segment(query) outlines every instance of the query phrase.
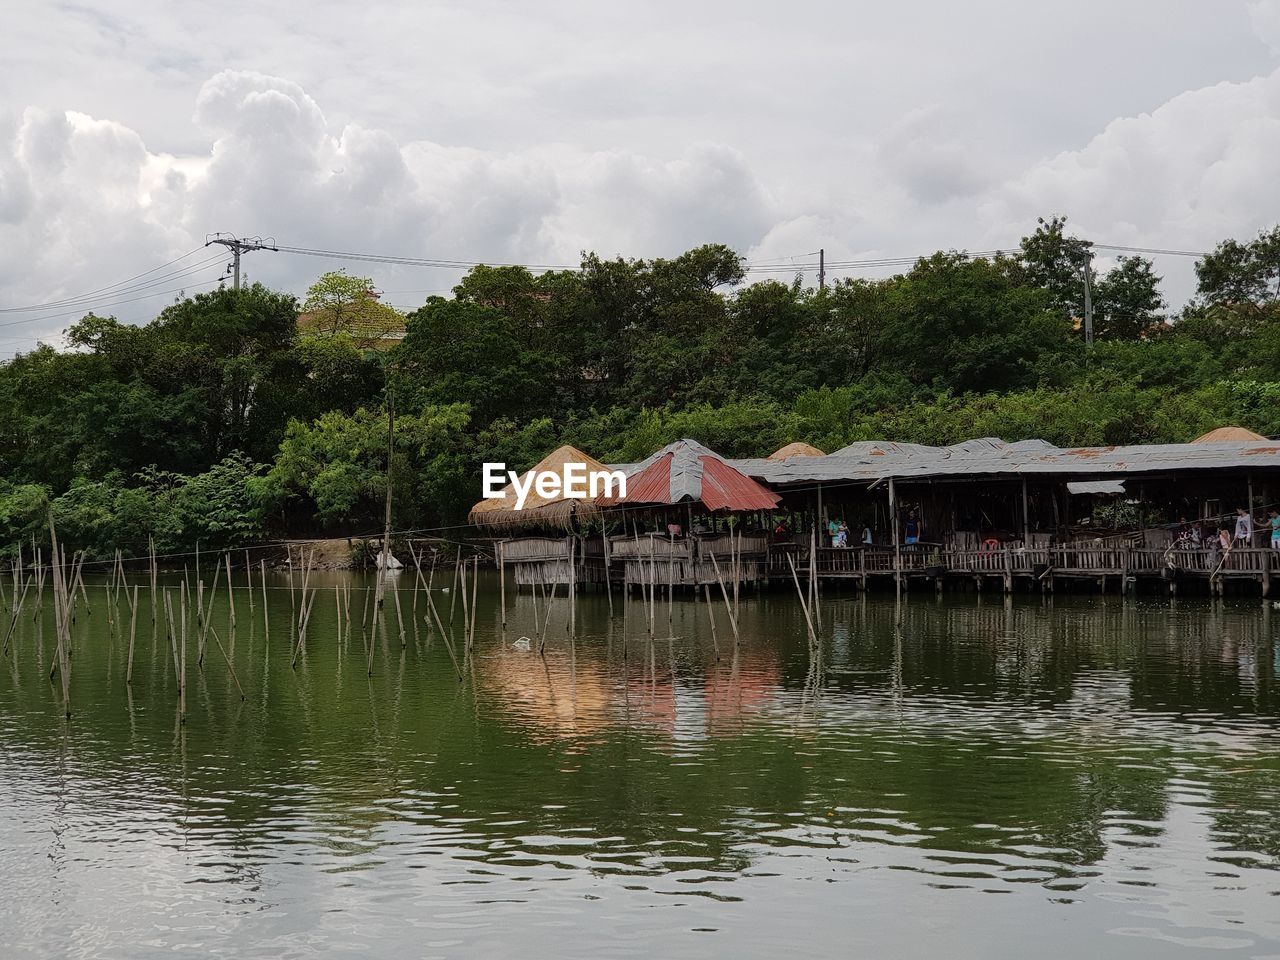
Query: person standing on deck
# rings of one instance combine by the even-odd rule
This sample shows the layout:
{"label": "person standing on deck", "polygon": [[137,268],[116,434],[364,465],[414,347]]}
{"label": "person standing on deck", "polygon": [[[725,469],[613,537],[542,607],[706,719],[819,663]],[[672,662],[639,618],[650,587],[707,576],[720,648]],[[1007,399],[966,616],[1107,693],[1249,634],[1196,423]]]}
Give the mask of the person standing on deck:
{"label": "person standing on deck", "polygon": [[1253,531],[1253,518],[1243,506],[1236,508],[1236,517],[1234,538],[1236,543],[1251,546]]}
{"label": "person standing on deck", "polygon": [[1269,528],[1270,532],[1270,547],[1274,550],[1280,550],[1280,511],[1274,508],[1268,510],[1268,518],[1259,522],[1265,527]]}
{"label": "person standing on deck", "polygon": [[918,545],[922,531],[922,525],[917,515],[915,510],[910,510],[906,518],[904,525],[904,538],[906,546],[913,546]]}

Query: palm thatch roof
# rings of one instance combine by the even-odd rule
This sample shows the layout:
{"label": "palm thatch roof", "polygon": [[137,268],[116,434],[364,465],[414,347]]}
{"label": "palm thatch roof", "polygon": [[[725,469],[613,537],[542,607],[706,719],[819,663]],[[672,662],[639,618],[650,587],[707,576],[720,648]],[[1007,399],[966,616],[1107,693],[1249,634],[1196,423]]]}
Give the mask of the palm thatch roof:
{"label": "palm thatch roof", "polygon": [[[521,510],[515,510],[516,496],[514,484],[508,484],[503,491],[503,496],[483,500],[473,506],[468,518],[472,524],[497,528],[534,527],[553,527],[572,529],[575,519],[586,519],[599,515],[599,508],[589,499],[570,499],[559,495],[550,499],[541,496],[531,487]],[[607,469],[601,463],[571,445],[564,445],[553,451],[520,477],[521,483],[525,482],[530,473],[539,472],[561,473],[566,463],[584,463],[588,473]]]}
{"label": "palm thatch roof", "polygon": [[1247,442],[1264,441],[1268,438],[1249,430],[1238,426],[1223,426],[1210,431],[1192,441],[1194,443]]}
{"label": "palm thatch roof", "polygon": [[812,445],[802,442],[794,442],[785,445],[772,453],[765,459],[773,461],[782,461],[797,457],[818,457],[825,456],[824,452]]}

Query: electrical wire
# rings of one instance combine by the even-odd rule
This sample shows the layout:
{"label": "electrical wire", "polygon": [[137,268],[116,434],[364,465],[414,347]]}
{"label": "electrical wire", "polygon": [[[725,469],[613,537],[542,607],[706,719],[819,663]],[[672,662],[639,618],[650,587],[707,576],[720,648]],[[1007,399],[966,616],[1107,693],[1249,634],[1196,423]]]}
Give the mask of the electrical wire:
{"label": "electrical wire", "polygon": [[0,328],[16,326],[83,315],[95,309],[100,309],[133,303],[173,293],[181,293],[190,289],[211,286],[223,279],[220,272],[218,276],[208,279],[187,283],[181,286],[145,294],[135,297],[119,300],[92,304],[90,309],[80,308],[57,314],[47,314],[36,317],[0,322]]}
{"label": "electrical wire", "polygon": [[[190,257],[204,249],[203,247],[198,247],[165,263],[133,276],[76,296],[39,304],[15,307],[0,307],[0,313],[28,312],[46,309],[55,309],[82,301],[122,286],[130,284],[159,270],[164,269]],[[115,290],[112,295],[121,291]]]}

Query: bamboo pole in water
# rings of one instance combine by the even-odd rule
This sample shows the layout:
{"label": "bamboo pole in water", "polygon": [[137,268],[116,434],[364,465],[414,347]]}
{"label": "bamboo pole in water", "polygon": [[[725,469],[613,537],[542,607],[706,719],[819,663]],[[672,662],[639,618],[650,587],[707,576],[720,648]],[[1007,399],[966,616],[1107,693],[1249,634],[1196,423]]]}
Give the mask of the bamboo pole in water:
{"label": "bamboo pole in water", "polygon": [[474,645],[477,604],[477,597],[479,556],[477,555],[473,561],[473,570],[470,623],[469,634],[469,644]]}
{"label": "bamboo pole in water", "polygon": [[64,554],[58,544],[54,521],[50,510],[49,523],[52,551],[55,564],[53,570],[55,621],[57,634],[56,665],[62,687],[65,717],[70,718],[71,714],[70,693],[70,629],[69,625],[70,609],[70,597],[66,589],[64,573]]}
{"label": "bamboo pole in water", "polygon": [[[11,612],[10,624],[6,634],[3,649],[0,649],[0,656],[4,655],[7,651],[9,643],[17,624],[32,578],[29,578],[23,588],[21,595],[15,602]],[[14,594],[17,595],[17,585],[15,580]]]}
{"label": "bamboo pole in water", "polygon": [[[702,586],[704,598],[708,611],[713,647],[718,660],[719,656],[718,636],[715,619],[714,606],[710,598],[710,592],[709,585],[705,583]],[[697,585],[695,581],[694,589],[696,600]]]}
{"label": "bamboo pole in water", "polygon": [[163,593],[167,620],[167,630],[170,641],[173,667],[176,676],[180,667],[177,645],[177,629],[172,607],[170,590],[166,588]]}
{"label": "bamboo pole in water", "polygon": [[397,619],[398,630],[402,649],[406,646],[406,634],[400,596],[400,592],[398,583],[392,585],[392,590],[394,597]]}
{"label": "bamboo pole in water", "polygon": [[260,558],[260,581],[264,614],[264,639],[269,642],[269,613],[266,578],[265,562],[265,558]]}
{"label": "bamboo pole in water", "polygon": [[295,669],[298,658],[304,648],[306,637],[306,632],[312,610],[314,606],[317,591],[313,591],[308,602],[304,587],[301,604],[300,620],[298,626],[298,637],[291,663],[291,669]]}
{"label": "bamboo pole in water", "polygon": [[545,604],[546,608],[545,618],[540,631],[539,644],[539,656],[545,656],[545,652],[546,635],[549,625],[555,593],[556,584],[553,581],[550,585],[550,592]]}
{"label": "bamboo pole in water", "polygon": [[604,562],[604,579],[608,601],[610,617],[611,621],[614,615],[614,606],[611,585],[611,575],[610,568],[611,562],[608,535],[602,524],[602,551]]}
{"label": "bamboo pole in water", "polygon": [[[204,580],[198,580],[196,595],[196,628],[197,666],[202,668],[203,662],[204,640],[207,621],[204,602]],[[215,565],[215,577],[219,568]]]}
{"label": "bamboo pole in water", "polygon": [[151,599],[151,610],[152,622],[155,623],[157,612],[157,596],[158,570],[157,559],[155,549],[154,537],[149,535],[148,539],[149,543],[150,577]]}
{"label": "bamboo pole in water", "polygon": [[736,615],[731,604],[728,591],[719,568],[717,558],[714,552],[710,552],[712,563],[730,621],[734,636],[735,647],[738,643],[740,638]]}
{"label": "bamboo pole in water", "polygon": [[468,564],[463,564],[460,569],[459,582],[459,589],[461,593],[463,628],[464,633],[463,642],[463,660],[465,665],[471,653],[470,620],[470,602],[468,590],[469,586]]}
{"label": "bamboo pole in water", "polygon": [[237,687],[242,701],[246,700],[246,695],[235,671],[232,662],[225,649],[217,633],[216,628],[211,628],[211,634],[228,667],[231,676]]}
{"label": "bamboo pole in water", "polygon": [[451,599],[449,615],[449,622],[451,626],[454,618],[458,585],[461,574],[461,549],[459,546],[456,550],[455,570],[453,582],[451,590]]}
{"label": "bamboo pole in water", "polygon": [[505,579],[505,558],[504,543],[499,540],[496,545],[496,557],[499,575],[500,585],[500,611],[501,625],[505,630],[506,622]]}
{"label": "bamboo pole in water", "polygon": [[136,631],[138,596],[138,585],[133,585],[130,625],[130,632],[127,663],[126,684],[132,684],[134,652]]}
{"label": "bamboo pole in water", "polygon": [[806,621],[809,637],[811,644],[816,643],[817,637],[813,621],[810,615],[809,607],[800,584],[794,561],[788,552],[787,559],[792,573],[793,579]]}
{"label": "bamboo pole in water", "polygon": [[180,722],[185,724],[186,714],[186,671],[187,649],[187,603],[185,592],[180,598],[180,631],[181,635],[180,646],[178,687],[179,691],[179,706]]}
{"label": "bamboo pole in water", "polygon": [[232,630],[236,625],[236,616],[230,554],[228,550],[224,555],[226,571],[226,576],[229,610],[229,620]]}
{"label": "bamboo pole in water", "polygon": [[411,610],[412,616],[416,619],[416,615],[418,603],[418,596],[421,578],[420,573],[420,558],[412,540],[408,540],[408,546],[415,570],[415,575],[413,589]]}
{"label": "bamboo pole in water", "polygon": [[447,633],[443,622],[431,596],[430,590],[427,591],[428,608],[434,620],[454,666],[455,672],[460,681],[463,677],[463,672],[458,661],[451,636]]}
{"label": "bamboo pole in water", "polygon": [[[249,549],[245,548],[244,553],[246,576],[246,591],[251,614],[253,614],[255,605],[254,597],[252,589],[252,581],[251,577],[252,571]],[[251,622],[253,618],[251,615]]]}
{"label": "bamboo pole in water", "polygon": [[339,646],[342,642],[342,613],[341,592],[337,583],[334,584],[335,607],[335,622],[337,629],[337,635]]}

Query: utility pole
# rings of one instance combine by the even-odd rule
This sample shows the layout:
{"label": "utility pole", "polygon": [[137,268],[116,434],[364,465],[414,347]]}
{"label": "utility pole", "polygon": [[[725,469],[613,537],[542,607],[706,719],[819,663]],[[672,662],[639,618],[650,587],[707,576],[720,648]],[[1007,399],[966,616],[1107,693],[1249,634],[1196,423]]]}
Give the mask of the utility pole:
{"label": "utility pole", "polygon": [[278,251],[273,238],[265,239],[258,237],[240,239],[231,234],[220,233],[206,236],[206,247],[215,244],[222,245],[230,250],[233,256],[233,289],[240,290],[240,273],[241,255],[246,252],[261,250]]}
{"label": "utility pole", "polygon": [[1084,326],[1086,346],[1092,348],[1094,337],[1093,312],[1091,282],[1091,251],[1089,257],[1085,262],[1083,269],[1084,287]]}
{"label": "utility pole", "polygon": [[386,579],[390,572],[391,552],[390,547],[392,528],[392,505],[393,501],[392,468],[394,453],[394,394],[391,379],[392,368],[388,366],[386,372],[386,381],[385,386],[388,417],[388,430],[384,530],[379,561],[379,569],[376,584],[375,607],[380,609],[383,603]]}
{"label": "utility pole", "polygon": [[820,290],[825,290],[825,250],[821,248],[818,252],[819,256],[819,261],[818,280]]}

